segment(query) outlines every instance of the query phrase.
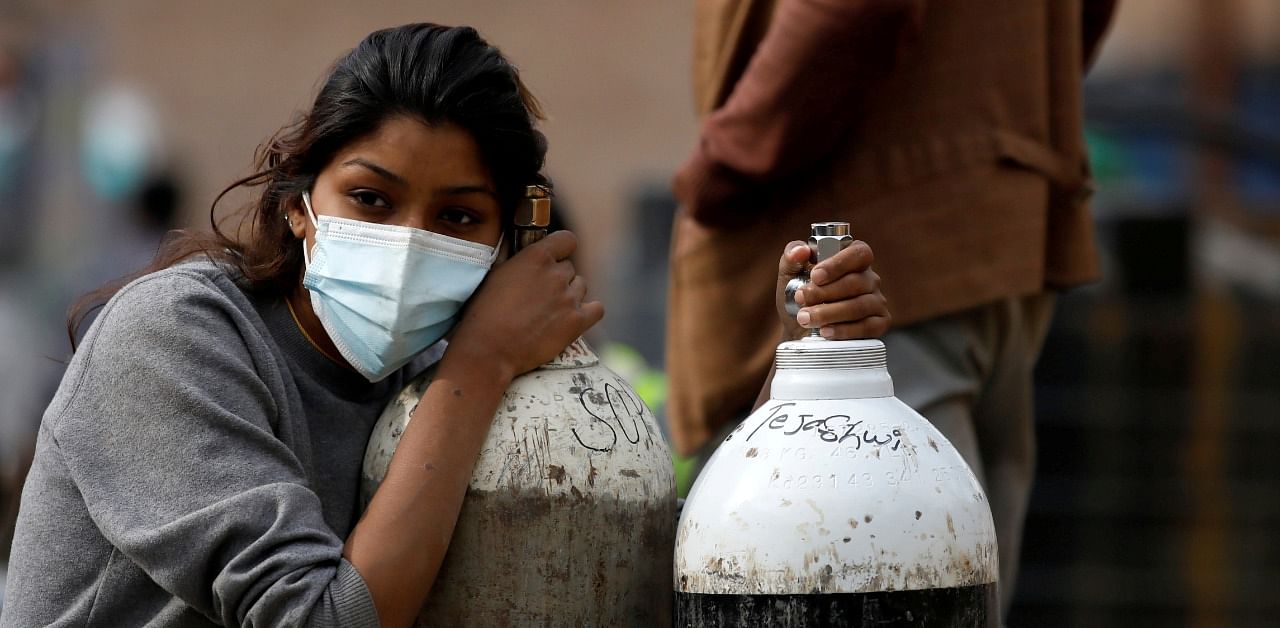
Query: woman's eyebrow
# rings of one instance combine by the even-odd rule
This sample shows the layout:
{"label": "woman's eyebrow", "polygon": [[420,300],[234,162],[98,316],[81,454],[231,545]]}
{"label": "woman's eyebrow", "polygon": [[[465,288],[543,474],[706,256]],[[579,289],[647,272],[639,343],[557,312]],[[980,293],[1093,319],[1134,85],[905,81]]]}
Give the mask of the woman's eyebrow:
{"label": "woman's eyebrow", "polygon": [[479,193],[485,194],[496,198],[496,192],[488,186],[483,184],[474,184],[470,185],[450,186],[439,189],[440,193],[448,195],[455,195]]}
{"label": "woman's eyebrow", "polygon": [[344,167],[349,166],[360,166],[376,174],[389,181],[401,186],[408,186],[407,180],[401,176],[377,164],[362,158],[357,157],[347,161],[342,164]]}

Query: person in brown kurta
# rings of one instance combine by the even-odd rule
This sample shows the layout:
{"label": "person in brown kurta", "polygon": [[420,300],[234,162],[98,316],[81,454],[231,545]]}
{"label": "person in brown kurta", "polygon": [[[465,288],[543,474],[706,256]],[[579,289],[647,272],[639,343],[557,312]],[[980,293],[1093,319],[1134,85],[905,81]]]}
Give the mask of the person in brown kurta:
{"label": "person in brown kurta", "polygon": [[774,348],[785,333],[775,321],[775,253],[786,241],[807,237],[810,222],[848,220],[855,237],[870,243],[894,323],[885,341],[898,396],[930,419],[959,449],[988,490],[999,538],[1002,600],[1006,613],[1012,598],[1021,533],[1035,463],[1031,375],[1058,290],[1097,279],[1099,272],[1088,200],[1091,190],[1082,129],[1081,81],[1114,11],[1115,0],[697,0],[693,84],[702,127],[696,148],[675,177],[674,188],[682,207],[674,227],[666,357],[671,384],[667,411],[677,452],[706,459],[725,433],[748,414],[769,372]]}

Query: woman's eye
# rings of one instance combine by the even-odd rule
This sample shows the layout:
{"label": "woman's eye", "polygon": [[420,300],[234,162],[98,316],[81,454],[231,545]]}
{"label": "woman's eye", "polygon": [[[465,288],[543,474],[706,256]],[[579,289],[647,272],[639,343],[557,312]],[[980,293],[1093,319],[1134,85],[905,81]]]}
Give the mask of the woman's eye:
{"label": "woman's eye", "polygon": [[362,205],[374,207],[388,207],[390,206],[382,196],[374,192],[365,190],[361,190],[350,193],[350,197],[358,203]]}
{"label": "woman's eye", "polygon": [[443,221],[463,225],[469,225],[477,222],[474,216],[471,212],[458,208],[448,208],[441,211],[440,217]]}

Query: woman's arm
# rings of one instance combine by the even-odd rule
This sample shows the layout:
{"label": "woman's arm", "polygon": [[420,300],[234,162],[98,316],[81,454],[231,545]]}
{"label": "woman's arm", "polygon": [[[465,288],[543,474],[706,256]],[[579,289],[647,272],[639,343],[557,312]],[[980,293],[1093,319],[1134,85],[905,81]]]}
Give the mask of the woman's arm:
{"label": "woman's arm", "polygon": [[408,626],[416,616],[444,558],[476,460],[510,377],[484,355],[465,355],[466,347],[451,345],[433,381],[424,394],[398,446],[384,481],[347,541],[343,553],[367,582],[383,626]]}
{"label": "woman's arm", "polygon": [[344,554],[366,581],[383,626],[409,626],[419,612],[445,556],[474,466],[501,398],[513,378],[550,360],[604,315],[599,302],[583,302],[585,285],[568,260],[577,243],[569,232],[556,232],[495,269],[469,305],[432,382],[421,399],[391,461],[386,478],[347,541]]}

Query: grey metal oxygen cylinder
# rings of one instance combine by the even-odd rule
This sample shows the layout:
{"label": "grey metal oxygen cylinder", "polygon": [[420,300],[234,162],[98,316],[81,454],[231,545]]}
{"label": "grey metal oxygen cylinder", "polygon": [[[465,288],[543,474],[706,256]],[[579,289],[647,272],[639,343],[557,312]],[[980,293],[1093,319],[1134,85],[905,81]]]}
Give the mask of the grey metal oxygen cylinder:
{"label": "grey metal oxygen cylinder", "polygon": [[[999,626],[997,538],[987,499],[975,476],[952,445],[928,421],[894,397],[883,344],[877,340],[831,341],[812,336],[778,345],[770,399],[725,438],[692,487],[679,522],[675,555],[676,625],[682,627],[753,626]],[[847,223],[815,224],[811,246],[822,260],[850,242]]]}
{"label": "grey metal oxygen cylinder", "polygon": [[[517,378],[506,392],[479,457],[444,562],[418,619],[417,626],[669,626],[672,616],[671,565],[675,520],[675,485],[670,453],[652,413],[625,381],[602,364],[586,342],[579,338],[553,361]],[[366,505],[385,476],[394,448],[435,371],[429,370],[406,387],[389,405],[373,431],[364,460],[362,498]],[[518,249],[543,237],[550,219],[550,198],[541,188],[532,188],[517,214],[513,246]]]}

